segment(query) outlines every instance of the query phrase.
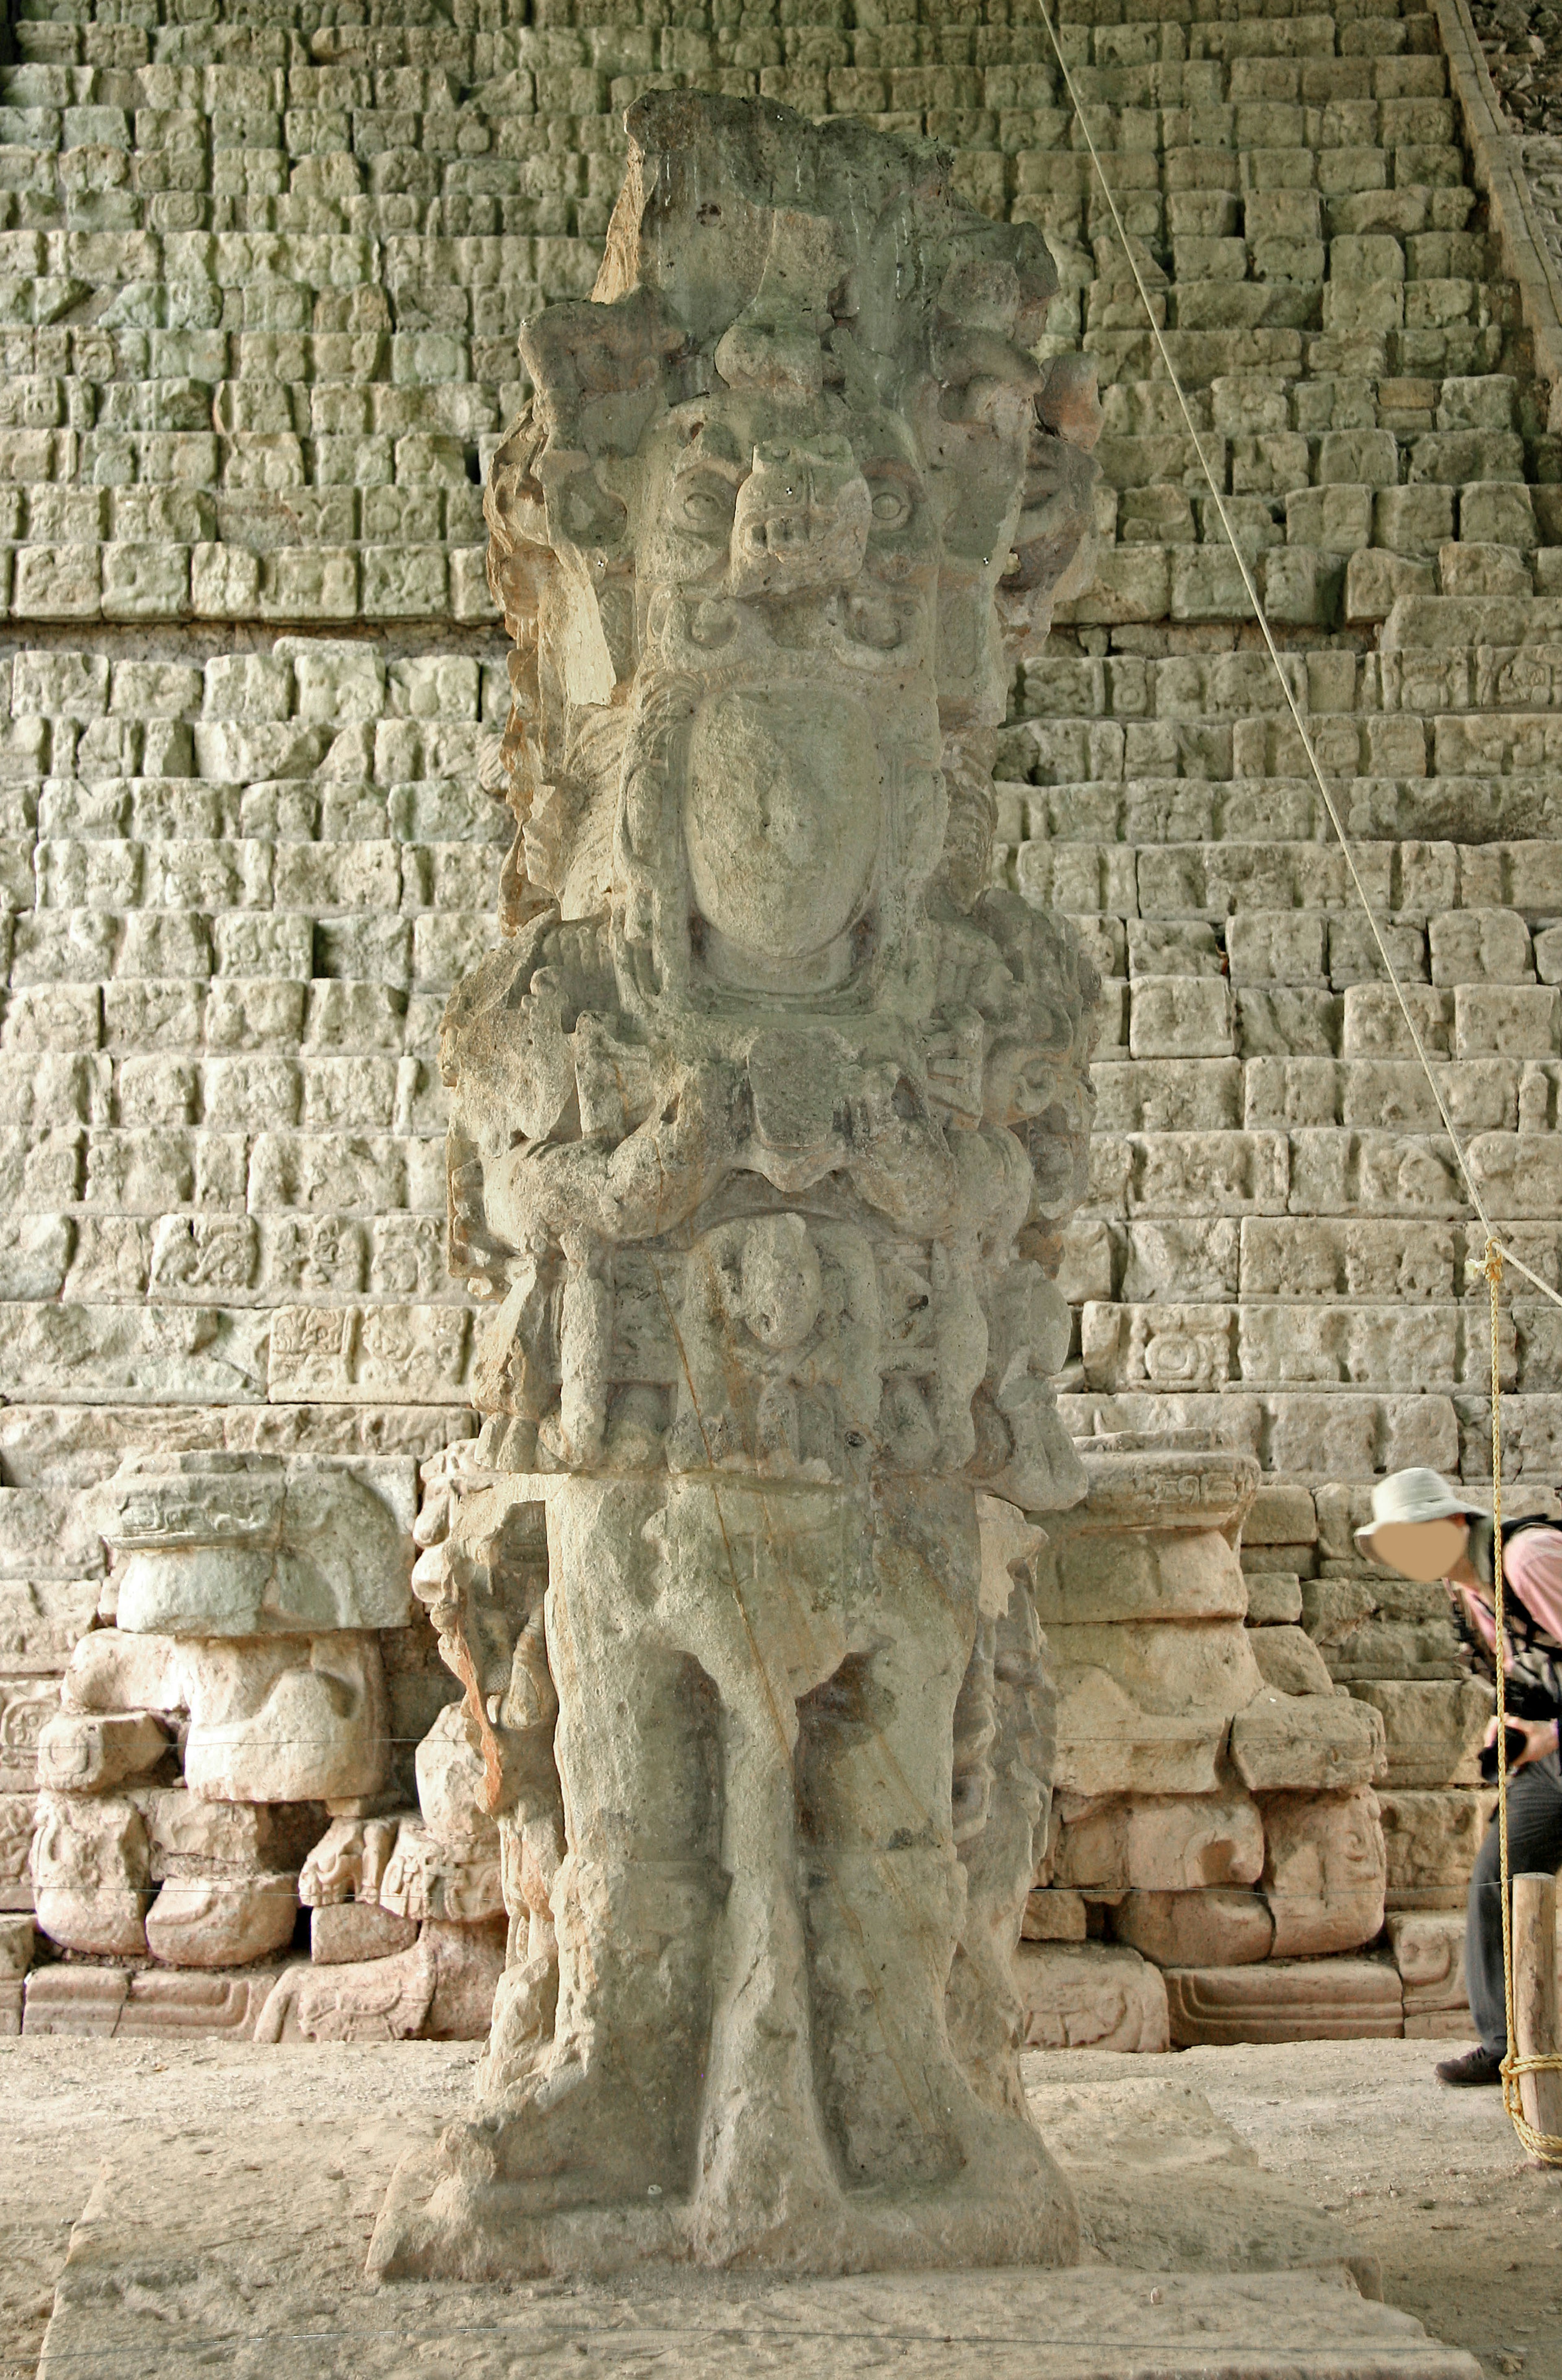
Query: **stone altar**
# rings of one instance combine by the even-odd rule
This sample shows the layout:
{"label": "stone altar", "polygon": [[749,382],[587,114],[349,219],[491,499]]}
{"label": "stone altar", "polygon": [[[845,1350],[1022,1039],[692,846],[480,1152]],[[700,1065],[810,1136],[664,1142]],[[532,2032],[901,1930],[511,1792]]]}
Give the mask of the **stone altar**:
{"label": "stone altar", "polygon": [[1091,367],[1031,358],[1057,278],[1042,237],[958,204],[936,147],[758,103],[666,92],[629,110],[630,160],[592,299],[548,307],[520,335],[534,394],[489,474],[490,576],[515,645],[503,778],[519,826],[501,885],[502,941],[458,985],[445,1019],[451,1266],[494,1310],[474,1369],[482,1435],[451,1456],[417,1578],[461,1682],[500,1853],[512,1937],[476,2115],[397,2173],[370,2251],[379,2274],[493,2277],[669,2257],[824,2271],[1070,2260],[1077,2248],[1071,2195],[1023,2112],[1011,1964],[1046,1803],[1052,1712],[1024,1560],[1042,1540],[1027,1516],[1072,1504],[1086,1484],[1047,1384],[1068,1353],[1068,1312],[1051,1277],[1083,1184],[1095,975],[1067,924],[990,885],[994,750],[1008,674],[1087,556],[1097,409]]}

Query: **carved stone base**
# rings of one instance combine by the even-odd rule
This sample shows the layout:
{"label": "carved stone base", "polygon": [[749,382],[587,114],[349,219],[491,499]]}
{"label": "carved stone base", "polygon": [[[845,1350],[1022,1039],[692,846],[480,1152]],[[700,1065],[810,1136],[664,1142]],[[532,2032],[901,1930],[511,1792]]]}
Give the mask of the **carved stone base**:
{"label": "carved stone base", "polygon": [[789,2191],[780,2206],[737,2204],[714,2212],[701,2195],[537,2212],[537,2183],[484,2180],[463,2169],[477,2128],[452,2126],[435,2149],[412,2153],[397,2168],[371,2242],[367,2270],[379,2279],[517,2280],[554,2274],[600,2277],[647,2264],[689,2263],[717,2267],[761,2264],[769,2270],[820,2276],[1017,2265],[1068,2266],[1079,2259],[1079,2227],[1072,2192],[1027,2124],[1017,2119],[1001,2125],[1018,2154],[1004,2157],[995,2119],[989,2155],[946,2186],[898,2192],[821,2186]]}

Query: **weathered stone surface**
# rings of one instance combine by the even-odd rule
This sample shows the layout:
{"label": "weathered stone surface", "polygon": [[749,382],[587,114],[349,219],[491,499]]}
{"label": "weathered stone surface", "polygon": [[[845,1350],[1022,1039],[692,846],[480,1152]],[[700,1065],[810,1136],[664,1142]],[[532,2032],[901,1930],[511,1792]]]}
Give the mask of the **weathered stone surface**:
{"label": "weathered stone surface", "polygon": [[1231,1721],[1230,1757],[1238,1775],[1251,1791],[1336,1791],[1365,1785],[1384,1772],[1385,1752],[1381,1723],[1373,1724],[1374,1715],[1344,1694],[1287,1694],[1267,1687]]}
{"label": "weathered stone surface", "polygon": [[46,1789],[65,1792],[108,1791],[155,1768],[169,1749],[170,1738],[155,1715],[144,1713],[98,1717],[62,1713],[47,1724],[39,1737],[38,1759],[40,1781]]}
{"label": "weathered stone surface", "polygon": [[128,1458],[99,1498],[99,1524],[111,1549],[125,1559],[117,1587],[116,1625],[130,1633],[204,1638],[400,1626],[407,1621],[415,1480],[409,1462],[334,1466],[254,1454]]}
{"label": "weathered stone surface", "polygon": [[1292,1962],[1276,1960],[1240,1967],[1172,1969],[1165,1974],[1171,2040],[1178,2046],[1228,2043],[1399,2036],[1403,2028],[1399,1979],[1393,1966],[1361,1960],[1323,1959]]}
{"label": "weathered stone surface", "polygon": [[1465,1905],[1470,1871],[1495,1803],[1495,1789],[1456,1790],[1444,1791],[1387,1788],[1378,1796],[1387,1863],[1385,1905],[1394,1910],[1462,1910]]}
{"label": "weathered stone surface", "polygon": [[1229,1791],[1200,1797],[1142,1796],[1130,1801],[1110,1802],[1067,1818],[1056,1861],[1055,1880],[1067,1886],[1100,1888],[1136,1887],[1146,1890],[1177,1892],[1215,1885],[1255,1883],[1264,1864],[1264,1838],[1258,1807],[1245,1796]]}
{"label": "weathered stone surface", "polygon": [[1251,1650],[1264,1684],[1287,1696],[1333,1694],[1334,1684],[1324,1662],[1312,1641],[1300,1627],[1267,1624],[1252,1636]]}
{"label": "weathered stone surface", "polygon": [[69,1656],[61,1687],[61,1699],[66,1711],[105,1713],[145,1711],[167,1713],[179,1709],[184,1702],[184,1682],[178,1649],[173,1638],[135,1635],[110,1626],[85,1633]]}
{"label": "weathered stone surface", "polygon": [[311,1639],[274,1637],[232,1643],[193,1639],[183,1647],[180,1665],[190,1718],[183,1761],[186,1784],[197,1796],[228,1802],[312,1802],[377,1792],[389,1763],[385,1700],[381,1656],[372,1636],[343,1633]]}
{"label": "weathered stone surface", "polygon": [[1130,1890],[1111,1913],[1114,1938],[1127,1943],[1163,1968],[1242,1965],[1268,1958],[1274,1943],[1275,1928],[1271,1908],[1262,1893],[1205,1888],[1176,1892]]}
{"label": "weathered stone surface", "polygon": [[153,1957],[167,1965],[202,1969],[238,1966],[274,1955],[291,1940],[299,1907],[294,1876],[263,1872],[242,1877],[175,1877],[164,1882],[145,1916],[146,1943]]}
{"label": "weathered stone surface", "polygon": [[[504,1899],[511,1949],[481,2090],[489,2115],[397,2177],[372,2251],[386,2277],[681,2253],[813,2268],[1067,2258],[1076,2235],[1068,2192],[1024,2118],[1015,2059],[1025,2018],[1013,1965],[1044,1803],[1050,1716],[1025,1560],[1040,1541],[1025,1516],[1075,1501],[1086,1484],[1048,1384],[1068,1352],[1067,1305],[1041,1266],[1082,1191],[1092,970],[1065,925],[992,884],[993,758],[1011,668],[1038,644],[1089,530],[1097,410],[1091,366],[1031,359],[1057,280],[1041,235],[970,212],[897,135],[809,123],[778,105],[669,91],[629,109],[630,163],[592,302],[547,308],[522,333],[532,396],[492,459],[490,578],[513,638],[516,700],[495,772],[519,830],[500,889],[506,941],[464,976],[445,1017],[452,1268],[493,1305],[470,1373],[484,1435],[433,1490],[416,1580],[468,1696],[420,1757],[421,1824],[401,1823],[378,1901],[438,1927]],[[266,2023],[308,2031],[319,1991],[391,1990],[390,1959],[287,1985]]]}
{"label": "weathered stone surface", "polygon": [[1266,1795],[1262,1804],[1264,1839],[1263,1888],[1275,1919],[1275,1957],[1316,1956],[1349,1949],[1373,1939],[1383,1925],[1385,1881],[1384,1830],[1380,1828],[1378,1799],[1368,1787],[1351,1792]]}
{"label": "weathered stone surface", "polygon": [[18,1914],[0,1918],[0,1977],[11,1980],[24,1976],[31,1963],[35,1948],[35,1929],[32,1916]]}
{"label": "weathered stone surface", "polygon": [[[1295,1573],[1249,1570],[1245,1572],[1248,1592],[1248,1617],[1251,1624],[1261,1627],[1300,1621],[1303,1608],[1300,1578]],[[1255,1646],[1255,1658],[1259,1657],[1262,1648]]]}
{"label": "weathered stone surface", "polygon": [[1144,1711],[1116,1678],[1101,1668],[1085,1668],[1070,1672],[1059,1670],[1056,1786],[1083,1801],[1117,1793],[1212,1793],[1218,1788],[1218,1762],[1227,1735],[1228,1714],[1203,1708],[1167,1713]]}
{"label": "weathered stone surface", "polygon": [[148,1837],[150,1874],[154,1882],[179,1877],[219,1876],[250,1876],[263,1871],[295,1874],[320,1828],[322,1814],[314,1804],[261,1804],[204,1799],[184,1788],[138,1788],[129,1795],[142,1814]]}
{"label": "weathered stone surface", "polygon": [[67,1794],[52,1791],[40,1795],[31,1857],[38,1925],[64,1948],[99,1953],[146,1953],[144,1916],[151,1899],[147,1838],[141,1814],[127,1797]]}
{"label": "weathered stone surface", "polygon": [[432,1950],[435,1973],[434,1990],[422,2029],[427,2038],[449,2040],[485,2040],[489,2034],[496,1989],[506,1964],[506,1922],[502,1909],[488,1923],[455,1923],[431,1917],[422,1933]]}
{"label": "weathered stone surface", "polygon": [[1064,1888],[1037,1888],[1028,1893],[1021,1928],[1022,1940],[1083,1942],[1087,1936],[1087,1908],[1081,1894]]}
{"label": "weathered stone surface", "polygon": [[1472,2030],[1469,2018],[1468,1989],[1464,1971],[1465,1917],[1459,1912],[1394,1912],[1387,1916],[1385,1928],[1393,1959],[1400,1977],[1407,2030],[1413,2024],[1430,2030],[1439,2019],[1458,2021],[1458,2030]]}
{"label": "weathered stone surface", "polygon": [[1154,1450],[1129,1454],[1091,1452],[1085,1459],[1090,1491],[1082,1503],[1053,1521],[1034,1566],[1038,1614],[1047,1630],[1072,1623],[1240,1619],[1248,1612],[1247,1590],[1234,1546],[1257,1475],[1248,1458]]}
{"label": "weathered stone surface", "polygon": [[263,1969],[240,1976],[161,1971],[129,1973],[122,1968],[50,1965],[34,1968],[27,1979],[22,2030],[25,2034],[59,2034],[132,2039],[213,2037],[244,2040],[252,2037],[256,2020],[274,1983],[273,1973]]}
{"label": "weathered stone surface", "polygon": [[1442,1682],[1375,1681],[1353,1682],[1352,1694],[1380,1712],[1385,1731],[1388,1785],[1395,1787],[1474,1786],[1480,1782],[1479,1756],[1495,1701],[1495,1691],[1482,1679]]}
{"label": "weathered stone surface", "polygon": [[421,1941],[398,1954],[355,1964],[289,1967],[273,1986],[256,2022],[254,2038],[262,2043],[311,2040],[355,2042],[402,2040],[421,2033],[433,1999],[437,1972],[433,1947]]}
{"label": "weathered stone surface", "polygon": [[46,1725],[59,1713],[59,1690],[54,1678],[32,1676],[11,1679],[0,1677],[0,1791],[31,1791],[39,1782],[37,1759],[39,1741]]}
{"label": "weathered stone surface", "polygon": [[418,1938],[417,1924],[369,1902],[345,1901],[311,1909],[310,1942],[311,1962],[320,1966],[368,1961],[409,1949]]}
{"label": "weathered stone surface", "polygon": [[1098,2047],[1131,2052],[1163,2051],[1168,2044],[1165,1991],[1158,1970],[1127,1947],[1052,1944],[1021,1949],[1015,1963],[1024,2009],[1024,2041],[1034,2048]]}

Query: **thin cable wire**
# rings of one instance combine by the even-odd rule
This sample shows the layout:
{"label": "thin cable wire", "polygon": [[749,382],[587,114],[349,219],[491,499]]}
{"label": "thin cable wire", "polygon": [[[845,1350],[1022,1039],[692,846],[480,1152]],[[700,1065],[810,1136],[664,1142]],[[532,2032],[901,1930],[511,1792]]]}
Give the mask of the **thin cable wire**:
{"label": "thin cable wire", "polygon": [[1352,881],[1460,1171],[1470,1203],[1490,1245],[1551,1302],[1562,1308],[1562,1295],[1531,1269],[1495,1233],[1461,1139],[1442,1093],[1358,866],[1354,847],[1320,764],[1306,721],[1297,700],[1250,566],[1239,542],[1223,492],[1218,485],[1106,174],[1045,0],[1036,0],[1040,15],[1056,57],[1062,79],[1139,293],[1153,336],[1177,400],[1313,778],[1339,843]]}

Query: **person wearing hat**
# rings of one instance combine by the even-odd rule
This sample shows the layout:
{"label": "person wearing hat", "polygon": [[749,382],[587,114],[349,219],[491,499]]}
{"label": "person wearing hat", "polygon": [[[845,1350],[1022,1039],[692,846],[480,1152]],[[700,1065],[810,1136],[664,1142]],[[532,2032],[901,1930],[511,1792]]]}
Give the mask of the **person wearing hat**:
{"label": "person wearing hat", "polygon": [[[1562,1867],[1562,1766],[1558,1747],[1558,1718],[1562,1706],[1562,1526],[1531,1517],[1505,1528],[1503,1548],[1506,1696],[1509,1728],[1507,1811],[1511,1875]],[[1445,1582],[1453,1597],[1457,1621],[1478,1668],[1495,1680],[1496,1645],[1494,1603],[1494,1525],[1490,1515],[1431,1469],[1417,1467],[1393,1474],[1373,1488],[1372,1523],[1354,1534],[1372,1562],[1419,1583]],[[1498,1829],[1495,1816],[1474,1864],[1468,1900],[1465,1966],[1470,2009],[1480,2039],[1475,2048],[1436,2066],[1438,2080],[1454,2086],[1496,2085],[1507,2046]],[[1495,1776],[1497,1722],[1495,1713],[1487,1732],[1486,1773]]]}

